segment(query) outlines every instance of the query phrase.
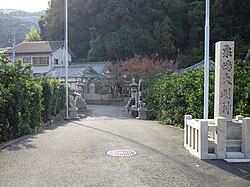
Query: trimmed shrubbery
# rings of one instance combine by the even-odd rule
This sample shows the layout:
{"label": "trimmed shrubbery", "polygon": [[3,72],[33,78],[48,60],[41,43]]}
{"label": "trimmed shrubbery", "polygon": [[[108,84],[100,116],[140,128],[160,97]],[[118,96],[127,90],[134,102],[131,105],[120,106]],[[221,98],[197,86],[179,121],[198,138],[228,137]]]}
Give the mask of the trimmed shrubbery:
{"label": "trimmed shrubbery", "polygon": [[62,84],[60,85],[58,80],[56,79],[47,79],[49,78],[45,76],[40,80],[40,84],[41,84],[43,89],[42,92],[42,99],[43,97],[42,103],[43,107],[42,116],[42,120],[45,122],[49,121],[49,118],[50,120],[52,116],[54,116],[60,112],[60,110],[65,109],[65,104],[66,100],[65,89],[66,89],[65,84]]}
{"label": "trimmed shrubbery", "polygon": [[[184,121],[184,115],[189,114],[196,118],[203,118],[203,92],[204,84],[203,86],[204,68],[200,69],[195,69],[191,71],[177,74],[167,73],[163,75],[159,75],[153,79],[148,79],[145,83],[145,88],[143,92],[143,97],[149,108],[153,109],[158,115],[158,119],[164,124],[179,125],[177,126],[183,127]],[[250,116],[250,66],[249,61],[245,60],[246,61],[235,61],[235,74],[234,97],[234,115]],[[209,106],[209,118],[213,118],[214,112],[214,70],[210,69],[210,83]]]}
{"label": "trimmed shrubbery", "polygon": [[55,111],[57,112],[65,106],[65,95],[61,85],[59,89],[59,81],[54,80],[50,80],[46,78],[40,79],[36,79],[31,76],[30,72],[31,66],[22,66],[22,62],[16,62],[14,66],[7,63],[6,59],[0,56],[0,125],[0,142],[1,142],[27,134],[34,132],[41,127],[42,122],[47,122],[50,118],[51,115],[55,115]]}

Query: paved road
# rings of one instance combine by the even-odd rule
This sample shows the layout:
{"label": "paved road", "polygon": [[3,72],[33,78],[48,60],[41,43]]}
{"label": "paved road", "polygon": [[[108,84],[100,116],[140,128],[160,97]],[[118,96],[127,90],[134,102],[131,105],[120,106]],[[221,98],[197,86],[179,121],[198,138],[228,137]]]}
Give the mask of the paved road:
{"label": "paved road", "polygon": [[[160,125],[156,122],[131,119],[125,111],[123,107],[111,106],[90,106],[90,111],[88,117],[79,121],[63,123],[49,128],[39,134],[30,136],[12,144],[0,150],[0,186],[82,186],[105,186],[109,187],[116,186],[133,186],[137,187],[144,186],[160,187],[165,186],[181,186],[185,187],[190,186],[211,186],[217,186],[250,187],[250,164],[229,164],[221,160],[207,161],[200,160],[190,155],[183,147],[183,130],[172,127]],[[129,157],[114,157],[107,154],[108,150],[117,150],[120,149],[127,149],[136,151],[137,155]]]}

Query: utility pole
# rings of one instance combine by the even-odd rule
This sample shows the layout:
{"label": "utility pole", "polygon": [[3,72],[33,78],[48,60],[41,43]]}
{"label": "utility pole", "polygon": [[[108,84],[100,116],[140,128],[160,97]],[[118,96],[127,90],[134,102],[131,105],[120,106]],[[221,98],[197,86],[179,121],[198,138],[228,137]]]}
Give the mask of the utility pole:
{"label": "utility pole", "polygon": [[209,92],[209,42],[210,28],[209,24],[210,0],[206,0],[205,24],[205,35],[204,52],[205,56],[204,61],[204,119],[208,119],[208,110]]}
{"label": "utility pole", "polygon": [[13,31],[12,36],[12,65],[16,64],[15,63],[15,52],[16,42],[15,31]]}
{"label": "utility pole", "polygon": [[69,109],[68,92],[68,0],[65,0],[65,74],[66,90],[66,119],[69,119]]}

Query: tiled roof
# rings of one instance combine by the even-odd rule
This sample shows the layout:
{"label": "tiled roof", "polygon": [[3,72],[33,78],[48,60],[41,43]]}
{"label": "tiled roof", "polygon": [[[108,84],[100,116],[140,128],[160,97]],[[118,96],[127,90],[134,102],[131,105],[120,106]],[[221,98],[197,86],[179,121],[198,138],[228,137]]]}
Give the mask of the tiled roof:
{"label": "tiled roof", "polygon": [[[60,47],[63,46],[64,42],[65,41],[36,41],[34,42],[23,42],[18,44],[15,49],[15,53],[19,54],[26,53],[50,53],[54,51]],[[9,50],[5,53],[12,53],[12,50]]]}
{"label": "tiled roof", "polygon": [[[91,63],[86,63],[74,65],[69,65],[68,70],[68,77],[88,77],[92,78],[105,76],[105,74],[107,70],[107,64],[103,62],[99,62],[95,63],[93,62]],[[52,70],[48,72],[48,76],[51,77],[65,77],[65,68],[64,66],[62,67],[54,67]],[[87,71],[90,70],[92,71]]]}
{"label": "tiled roof", "polygon": [[[200,62],[186,68],[181,69],[180,71],[182,72],[189,71],[195,68],[200,68],[204,67],[204,60]],[[211,60],[209,62],[209,67],[215,68],[215,62]]]}

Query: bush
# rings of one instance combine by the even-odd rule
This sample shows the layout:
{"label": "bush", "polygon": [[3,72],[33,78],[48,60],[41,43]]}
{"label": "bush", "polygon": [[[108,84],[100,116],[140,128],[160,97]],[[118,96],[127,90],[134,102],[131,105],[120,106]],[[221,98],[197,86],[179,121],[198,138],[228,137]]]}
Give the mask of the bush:
{"label": "bush", "polygon": [[[159,77],[154,80],[146,81],[145,87],[147,88],[143,91],[143,96],[145,99],[145,101],[149,106],[151,108],[158,112],[158,117],[162,124],[166,124],[177,125],[183,127],[184,114],[190,114],[197,118],[202,118],[203,112],[203,70],[196,69],[191,71],[180,74],[172,74],[168,73]],[[210,76],[212,80],[214,76]]]}
{"label": "bush", "polygon": [[247,60],[237,60],[235,63],[235,74],[234,93],[234,114],[237,115],[250,116],[250,60],[246,59]]}
{"label": "bush", "polygon": [[42,116],[42,120],[45,122],[49,121],[50,116],[51,114],[51,110],[53,105],[52,104],[53,90],[52,85],[48,78],[49,77],[44,77],[41,81],[41,85],[43,89],[42,92],[42,99],[43,97],[42,103],[43,107]]}
{"label": "bush", "polygon": [[22,63],[19,61],[15,62],[15,65],[8,64],[7,60],[2,56],[0,56],[0,143],[23,135],[31,133],[35,131],[41,127],[42,119],[45,123],[51,118],[49,117],[55,115],[60,112],[60,110],[65,108],[65,85],[60,85],[58,80],[54,79],[50,80],[46,77],[39,79],[35,79],[31,77],[30,72],[31,66],[22,66]]}
{"label": "bush", "polygon": [[[145,89],[143,92],[143,97],[149,108],[154,109],[158,113],[158,117],[162,124],[168,124],[175,125],[183,127],[184,121],[184,115],[189,114],[196,118],[203,118],[203,102],[204,92],[203,94],[204,87],[203,82],[204,72],[204,68],[200,69],[195,69],[191,71],[180,74],[173,74],[167,73],[164,75],[157,76],[156,78],[146,80],[145,85]],[[234,96],[234,115],[250,116],[250,65],[249,60],[243,61],[237,61],[235,65],[235,73]],[[209,118],[214,118],[214,70],[210,70],[209,110]]]}
{"label": "bush", "polygon": [[30,74],[30,70],[31,66],[22,66],[21,62],[16,62],[14,66],[7,63],[7,62],[2,56],[0,60],[2,62],[0,65],[0,80],[1,84],[0,101],[1,105],[0,126],[0,142],[10,139],[18,137],[22,135],[30,133],[40,126],[41,122],[41,111],[42,107],[41,102],[41,97],[42,87],[32,78]]}
{"label": "bush", "polygon": [[43,88],[42,95],[42,101],[43,106],[42,117],[43,121],[45,122],[49,121],[52,117],[52,116],[56,116],[60,111],[60,110],[65,109],[65,105],[66,99],[65,90],[66,88],[64,84],[60,84],[58,80],[56,79],[50,79],[46,76],[42,78],[41,83],[41,84]]}

